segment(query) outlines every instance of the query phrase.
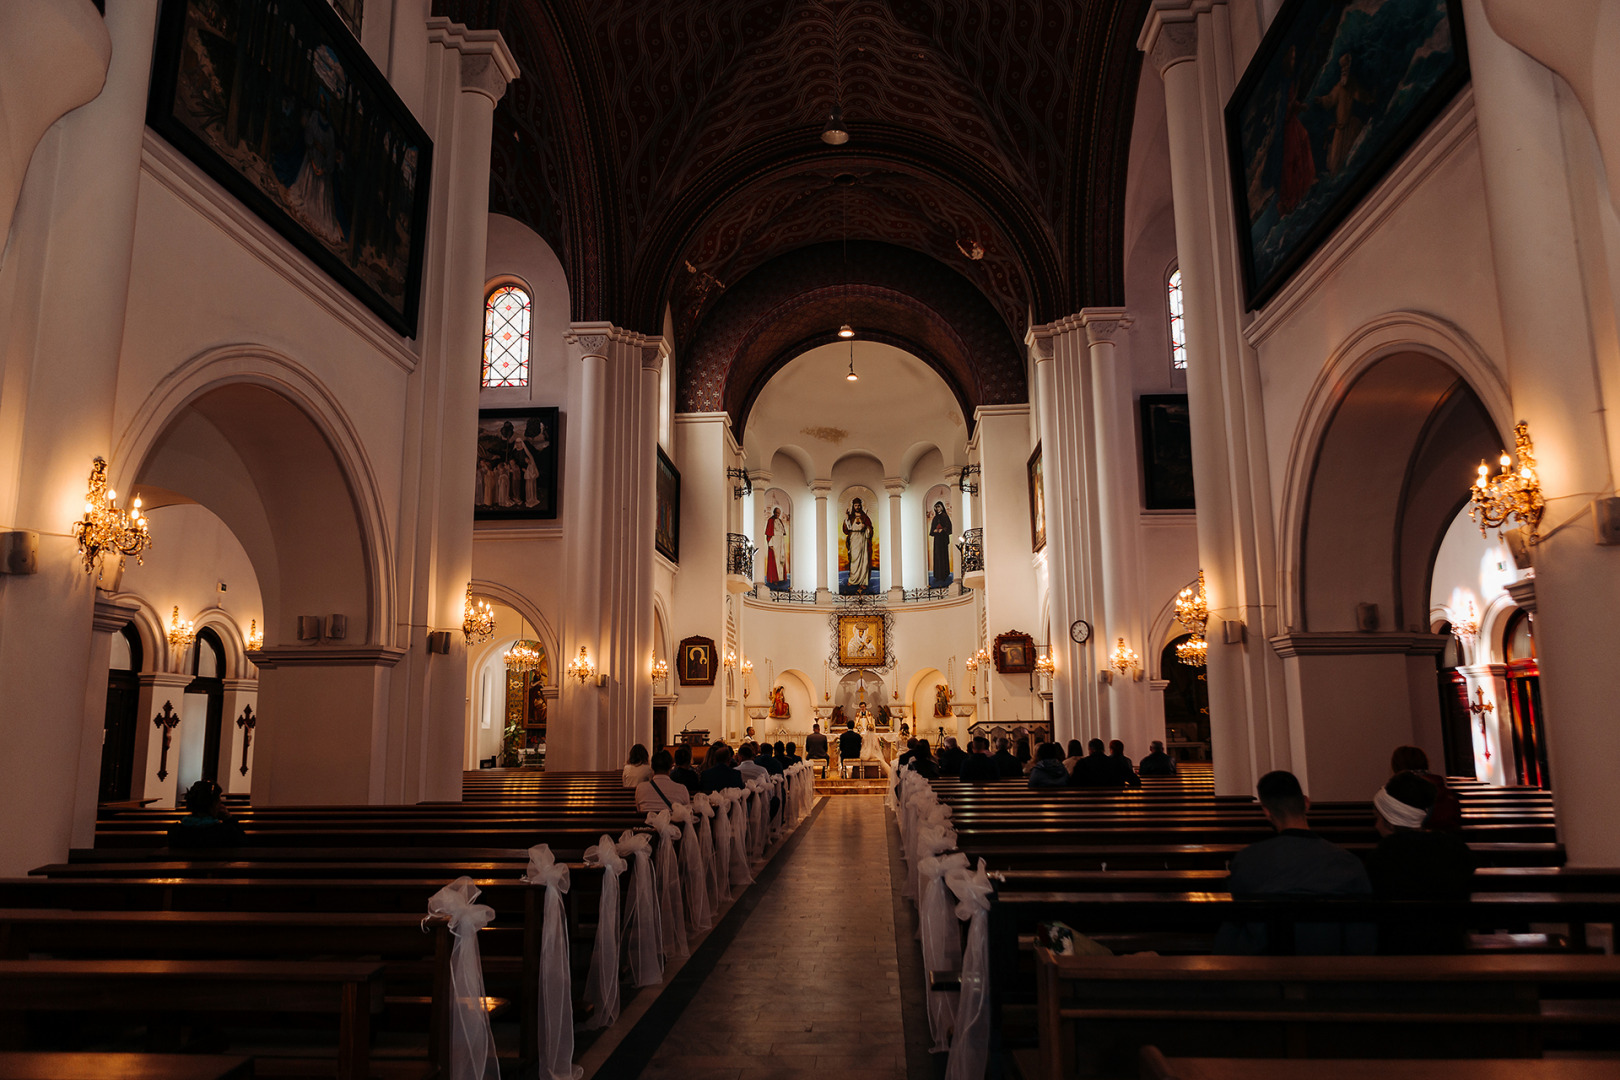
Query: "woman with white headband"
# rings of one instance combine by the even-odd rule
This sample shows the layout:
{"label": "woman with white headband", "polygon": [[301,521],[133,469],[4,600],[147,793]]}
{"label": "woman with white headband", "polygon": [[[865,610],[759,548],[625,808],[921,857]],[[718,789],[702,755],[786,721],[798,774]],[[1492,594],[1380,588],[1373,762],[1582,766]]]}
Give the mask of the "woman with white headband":
{"label": "woman with white headband", "polygon": [[[1428,818],[1436,800],[1434,785],[1417,773],[1396,773],[1373,797],[1377,829],[1382,839],[1366,863],[1376,897],[1386,900],[1468,900],[1475,860],[1470,848],[1456,834],[1428,828]],[[1381,953],[1427,954],[1460,952],[1466,943],[1465,927],[1459,924],[1424,921],[1398,924],[1386,923],[1380,927],[1379,948]]]}

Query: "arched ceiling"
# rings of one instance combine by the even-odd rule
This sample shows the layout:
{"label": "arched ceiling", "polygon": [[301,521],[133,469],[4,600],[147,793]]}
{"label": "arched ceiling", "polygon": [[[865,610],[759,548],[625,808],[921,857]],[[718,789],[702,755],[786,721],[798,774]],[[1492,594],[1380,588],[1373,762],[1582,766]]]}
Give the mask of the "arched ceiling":
{"label": "arched ceiling", "polygon": [[[1021,340],[1030,315],[1038,322],[1122,299],[1121,218],[1130,121],[1141,57],[1134,42],[1149,0],[434,0],[435,11],[477,26],[500,28],[523,69],[497,110],[492,166],[492,208],[526,222],[554,247],[568,272],[574,316],[659,334],[666,303],[675,315],[677,357],[700,340],[723,295],[794,250],[844,238],[877,241],[956,274],[982,296],[1013,340]],[[818,137],[834,98],[841,99],[851,142],[827,147]]]}

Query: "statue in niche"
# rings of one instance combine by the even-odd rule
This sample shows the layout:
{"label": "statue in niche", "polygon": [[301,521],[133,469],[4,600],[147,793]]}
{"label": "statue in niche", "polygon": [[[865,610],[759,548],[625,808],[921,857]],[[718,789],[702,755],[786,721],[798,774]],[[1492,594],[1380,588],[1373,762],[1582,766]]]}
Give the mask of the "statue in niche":
{"label": "statue in niche", "polygon": [[842,529],[845,538],[848,571],[847,584],[844,591],[851,594],[864,594],[870,592],[873,566],[872,545],[875,530],[871,520],[864,510],[862,498],[854,498],[846,514]]}

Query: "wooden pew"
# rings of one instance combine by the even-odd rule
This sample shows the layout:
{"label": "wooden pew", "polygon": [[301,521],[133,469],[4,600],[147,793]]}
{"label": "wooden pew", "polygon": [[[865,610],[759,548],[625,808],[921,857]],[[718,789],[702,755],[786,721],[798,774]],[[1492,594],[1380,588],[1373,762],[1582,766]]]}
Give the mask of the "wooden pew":
{"label": "wooden pew", "polygon": [[[1312,1059],[1308,1066],[1311,1080],[1364,1080],[1371,1076],[1383,1080],[1612,1080],[1618,1068],[1614,1060],[1526,1059],[1399,1059]],[[1285,1059],[1165,1057],[1155,1046],[1142,1048],[1139,1077],[1143,1080],[1296,1080],[1302,1070],[1298,1062]],[[1033,1068],[1025,1077],[1036,1074]]]}
{"label": "wooden pew", "polygon": [[252,1080],[254,1073],[252,1060],[246,1056],[231,1055],[10,1051],[0,1053],[0,1076],[12,1080]]}
{"label": "wooden pew", "polygon": [[381,965],[376,963],[301,961],[0,960],[0,1013],[103,1012],[131,1014],[176,1013],[187,1014],[260,1012],[323,1013],[337,1016],[336,1074],[340,1080],[364,1080],[369,1074],[371,1016],[381,1007]]}
{"label": "wooden pew", "polygon": [[1044,948],[1037,951],[1040,1052],[1037,1076],[1042,1080],[1093,1075],[1129,1076],[1142,1046],[1156,1044],[1177,1054],[1253,1056],[1257,1047],[1267,1056],[1342,1057],[1368,1052],[1383,1056],[1540,1057],[1544,1027],[1560,1018],[1555,994],[1573,989],[1613,1005],[1620,988],[1620,960],[1609,956],[1363,957],[1057,957]]}

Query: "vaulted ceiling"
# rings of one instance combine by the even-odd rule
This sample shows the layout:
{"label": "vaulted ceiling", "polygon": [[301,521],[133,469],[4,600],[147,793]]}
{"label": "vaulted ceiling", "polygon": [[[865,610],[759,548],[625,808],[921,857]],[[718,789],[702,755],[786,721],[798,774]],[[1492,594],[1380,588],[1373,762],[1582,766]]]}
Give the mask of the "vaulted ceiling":
{"label": "vaulted ceiling", "polygon": [[[665,305],[672,311],[684,395],[698,397],[685,356],[693,345],[723,337],[705,324],[728,310],[723,298],[763,272],[774,294],[797,272],[813,274],[824,311],[800,311],[796,330],[840,318],[825,259],[793,256],[821,244],[876,242],[889,262],[912,260],[911,278],[935,280],[942,270],[970,286],[996,318],[1004,336],[989,359],[967,355],[930,360],[943,370],[1005,363],[1005,347],[1017,349],[1030,318],[1042,323],[1087,306],[1120,303],[1124,171],[1140,56],[1134,43],[1148,0],[435,0],[434,9],[466,23],[500,28],[523,70],[496,112],[490,208],[527,222],[558,252],[569,278],[573,316],[661,334]],[[979,387],[1003,384],[1001,373],[957,370],[951,381],[968,405],[987,402]],[[841,100],[850,142],[830,147],[818,138],[834,100]],[[732,386],[719,391],[725,407],[733,410],[758,387]],[[782,337],[780,328],[754,328],[754,336]],[[964,341],[983,334],[978,324],[955,336]]]}

